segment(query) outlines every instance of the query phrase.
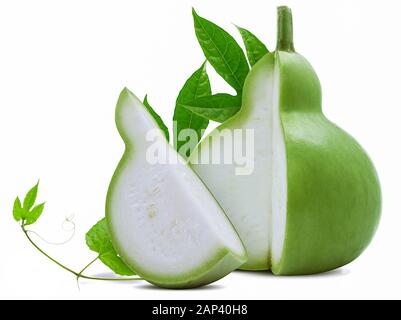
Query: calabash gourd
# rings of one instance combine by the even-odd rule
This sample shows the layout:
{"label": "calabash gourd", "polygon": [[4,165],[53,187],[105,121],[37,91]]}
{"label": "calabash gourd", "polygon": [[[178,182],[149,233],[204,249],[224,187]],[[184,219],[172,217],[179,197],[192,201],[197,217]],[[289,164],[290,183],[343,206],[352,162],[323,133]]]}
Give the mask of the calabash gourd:
{"label": "calabash gourd", "polygon": [[[268,54],[253,67],[245,82],[242,108],[236,115],[220,126],[200,143],[190,159],[193,168],[209,188],[234,225],[246,247],[249,259],[240,268],[247,270],[270,270],[279,275],[311,274],[330,270],[345,265],[358,257],[371,241],[379,222],[381,207],[381,194],[378,177],[372,162],[357,141],[323,115],[321,104],[321,89],[318,77],[309,62],[294,50],[292,17],[291,10],[286,7],[278,7],[278,34],[276,51]],[[255,138],[254,172],[249,175],[236,175],[234,164],[200,164],[199,158],[206,152],[210,153],[218,139],[208,139],[214,136],[218,137],[223,129],[234,131],[236,129],[253,129]]]}

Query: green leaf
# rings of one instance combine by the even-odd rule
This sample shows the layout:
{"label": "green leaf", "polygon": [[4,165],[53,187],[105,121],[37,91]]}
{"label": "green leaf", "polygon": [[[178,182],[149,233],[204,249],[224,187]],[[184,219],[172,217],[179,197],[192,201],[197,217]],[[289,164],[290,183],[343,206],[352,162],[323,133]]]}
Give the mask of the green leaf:
{"label": "green leaf", "polygon": [[148,111],[152,116],[157,123],[159,127],[163,132],[167,140],[168,142],[169,140],[169,132],[167,126],[166,126],[161,118],[154,110],[150,105],[148,101],[148,96],[146,95],[143,102]]}
{"label": "green leaf", "polygon": [[234,96],[223,93],[210,96],[201,98],[185,104],[180,104],[180,106],[189,110],[204,118],[219,122],[223,122],[227,120],[237,113],[240,109],[241,105],[241,98],[238,96]]}
{"label": "green leaf", "polygon": [[135,275],[136,273],[127,266],[118,255],[113,246],[111,240],[106,218],[103,218],[98,222],[87,232],[86,237],[86,243],[89,249],[99,254],[99,259],[115,273],[121,275],[127,275],[125,276]]}
{"label": "green leaf", "polygon": [[207,59],[211,64],[219,75],[223,77],[227,83],[235,89],[238,94],[241,94],[245,79],[249,71],[249,67],[243,51],[239,45],[231,35],[215,24],[199,16],[193,8],[193,13],[195,32],[200,45]]}
{"label": "green leaf", "polygon": [[24,215],[23,209],[19,197],[16,197],[15,202],[14,200],[13,211],[13,216],[16,221],[20,221]]}
{"label": "green leaf", "polygon": [[269,52],[266,46],[253,34],[249,31],[245,29],[238,26],[236,26],[240,33],[244,43],[246,50],[249,62],[251,66],[255,65],[261,58]]}
{"label": "green leaf", "polygon": [[[177,98],[173,119],[174,129],[174,145],[177,151],[185,158],[189,157],[191,151],[201,139],[203,131],[207,128],[209,121],[203,117],[197,115],[191,111],[181,106],[181,104],[185,104],[199,98],[211,95],[211,85],[206,70],[206,63],[203,63],[201,67],[191,75],[182,88]],[[185,151],[179,149],[188,141],[181,141],[178,139],[181,132],[186,129],[190,129],[195,131],[197,135],[197,140]]]}
{"label": "green leaf", "polygon": [[86,237],[86,243],[91,250],[96,252],[101,253],[108,250],[112,245],[108,229],[106,218],[104,218],[99,221],[87,232]]}
{"label": "green leaf", "polygon": [[41,203],[33,208],[31,211],[25,213],[25,225],[30,225],[36,222],[37,220],[41,215],[44,209],[45,203]]}
{"label": "green leaf", "polygon": [[29,211],[33,206],[36,200],[38,190],[39,180],[36,185],[29,190],[24,199],[23,206],[23,208],[27,211]]}
{"label": "green leaf", "polygon": [[114,272],[119,275],[128,276],[135,275],[136,273],[131,270],[122,260],[118,255],[116,251],[115,251],[113,247],[112,249],[99,255],[99,259],[108,267]]}

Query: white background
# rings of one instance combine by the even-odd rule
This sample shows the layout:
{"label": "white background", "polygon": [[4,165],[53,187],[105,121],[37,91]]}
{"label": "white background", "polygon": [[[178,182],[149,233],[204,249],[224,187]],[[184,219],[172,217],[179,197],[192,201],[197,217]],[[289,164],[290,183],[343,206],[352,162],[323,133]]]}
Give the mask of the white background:
{"label": "white background", "polygon": [[[185,299],[374,298],[401,298],[401,209],[400,166],[401,108],[400,101],[401,37],[400,1],[295,1],[217,0],[75,1],[14,0],[0,2],[0,249],[0,298],[70,298]],[[203,55],[194,36],[191,7],[195,7],[199,14],[219,24],[239,39],[233,23],[250,29],[274,49],[276,26],[276,5],[287,4],[293,8],[296,49],[310,61],[320,77],[324,94],[323,109],[328,117],[353,135],[368,151],[377,167],[383,190],[383,215],[378,231],[372,243],[359,259],[341,269],[320,275],[296,277],[275,277],[268,273],[235,272],[215,284],[195,290],[175,291],[156,288],[144,282],[128,283],[113,283],[82,281],[79,291],[74,277],[49,262],[29,245],[12,217],[11,210],[16,194],[22,195],[40,178],[39,200],[47,201],[45,212],[34,229],[51,241],[61,241],[70,235],[60,228],[65,216],[75,213],[76,236],[65,246],[50,246],[38,240],[50,253],[77,270],[95,256],[84,245],[84,234],[104,213],[104,200],[109,181],[123,150],[123,144],[114,126],[114,107],[120,91],[126,85],[141,98],[148,92],[150,102],[170,127],[176,95],[187,77],[203,62]],[[210,69],[214,91],[228,90],[226,86]],[[99,264],[90,271],[93,275],[108,271]]]}

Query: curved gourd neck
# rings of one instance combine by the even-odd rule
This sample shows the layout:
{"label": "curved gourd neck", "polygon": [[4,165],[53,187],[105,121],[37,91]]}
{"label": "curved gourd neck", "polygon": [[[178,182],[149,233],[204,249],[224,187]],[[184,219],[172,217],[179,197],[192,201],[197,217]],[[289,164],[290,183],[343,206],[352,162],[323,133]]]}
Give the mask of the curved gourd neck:
{"label": "curved gourd neck", "polygon": [[278,7],[277,36],[277,45],[275,58],[275,62],[279,72],[280,108],[281,111],[314,112],[321,113],[321,91],[319,79],[312,67],[306,59],[295,52],[293,37],[293,22],[291,9],[285,6]]}
{"label": "curved gourd neck", "polygon": [[292,13],[290,8],[285,6],[281,6],[276,10],[278,10],[277,33],[277,43],[276,50],[279,51],[295,52],[293,40],[293,28]]}

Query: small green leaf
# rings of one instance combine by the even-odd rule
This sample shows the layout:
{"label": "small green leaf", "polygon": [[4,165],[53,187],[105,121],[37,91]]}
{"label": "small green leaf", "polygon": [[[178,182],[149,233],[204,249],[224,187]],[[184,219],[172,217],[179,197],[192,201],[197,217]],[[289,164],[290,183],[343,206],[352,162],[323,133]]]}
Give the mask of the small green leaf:
{"label": "small green leaf", "polygon": [[41,203],[33,208],[31,211],[25,213],[25,225],[30,225],[36,222],[37,220],[41,215],[44,209],[45,203]]}
{"label": "small green leaf", "polygon": [[108,229],[106,218],[104,218],[99,221],[87,232],[86,237],[86,243],[91,250],[100,253],[109,250],[112,246]]}
{"label": "small green leaf", "polygon": [[246,50],[249,62],[251,66],[255,65],[261,58],[269,52],[267,48],[254,34],[247,30],[238,26],[236,26],[240,33],[244,43]]}
{"label": "small green leaf", "polygon": [[[207,128],[209,121],[203,117],[198,116],[191,111],[181,106],[181,104],[185,104],[199,98],[211,95],[211,85],[206,70],[206,63],[203,63],[201,67],[191,75],[182,88],[177,98],[173,119],[174,129],[174,145],[177,151],[185,158],[189,157],[191,151],[201,139],[203,131]],[[186,142],[179,139],[180,133],[186,129],[193,129],[197,134],[197,141],[194,141],[194,145],[189,147],[186,152],[180,150],[181,148]]]}
{"label": "small green leaf", "polygon": [[164,123],[160,116],[156,113],[149,103],[148,100],[148,96],[146,95],[143,102],[148,111],[152,116],[157,123],[159,127],[163,132],[167,140],[168,142],[169,140],[169,132],[167,127]]}
{"label": "small green leaf", "polygon": [[127,266],[118,255],[113,246],[111,240],[106,218],[103,218],[98,222],[87,232],[86,237],[86,243],[89,249],[99,254],[99,259],[115,273],[120,275],[124,275],[128,276],[137,274]]}
{"label": "small green leaf", "polygon": [[197,38],[206,58],[214,68],[219,75],[223,77],[227,83],[235,89],[238,94],[241,95],[245,79],[249,71],[249,67],[244,53],[240,46],[232,36],[224,30],[215,24],[199,16],[193,8],[193,14],[195,31]]}
{"label": "small green leaf", "polygon": [[185,104],[180,104],[180,106],[189,110],[204,118],[219,122],[223,122],[227,120],[237,113],[240,109],[241,105],[241,98],[237,96],[233,96],[228,94],[221,93],[215,95],[201,98]]}
{"label": "small green leaf", "polygon": [[14,200],[13,212],[13,216],[16,221],[20,221],[24,215],[22,206],[19,197],[16,197],[15,202]]}
{"label": "small green leaf", "polygon": [[99,255],[99,259],[108,267],[114,272],[119,275],[125,276],[129,276],[134,275],[136,274],[126,265],[118,255],[116,251],[115,251],[113,247],[111,250],[103,253]]}
{"label": "small green leaf", "polygon": [[23,206],[23,208],[27,211],[29,211],[33,206],[36,200],[38,190],[39,180],[36,185],[29,190],[24,199]]}

